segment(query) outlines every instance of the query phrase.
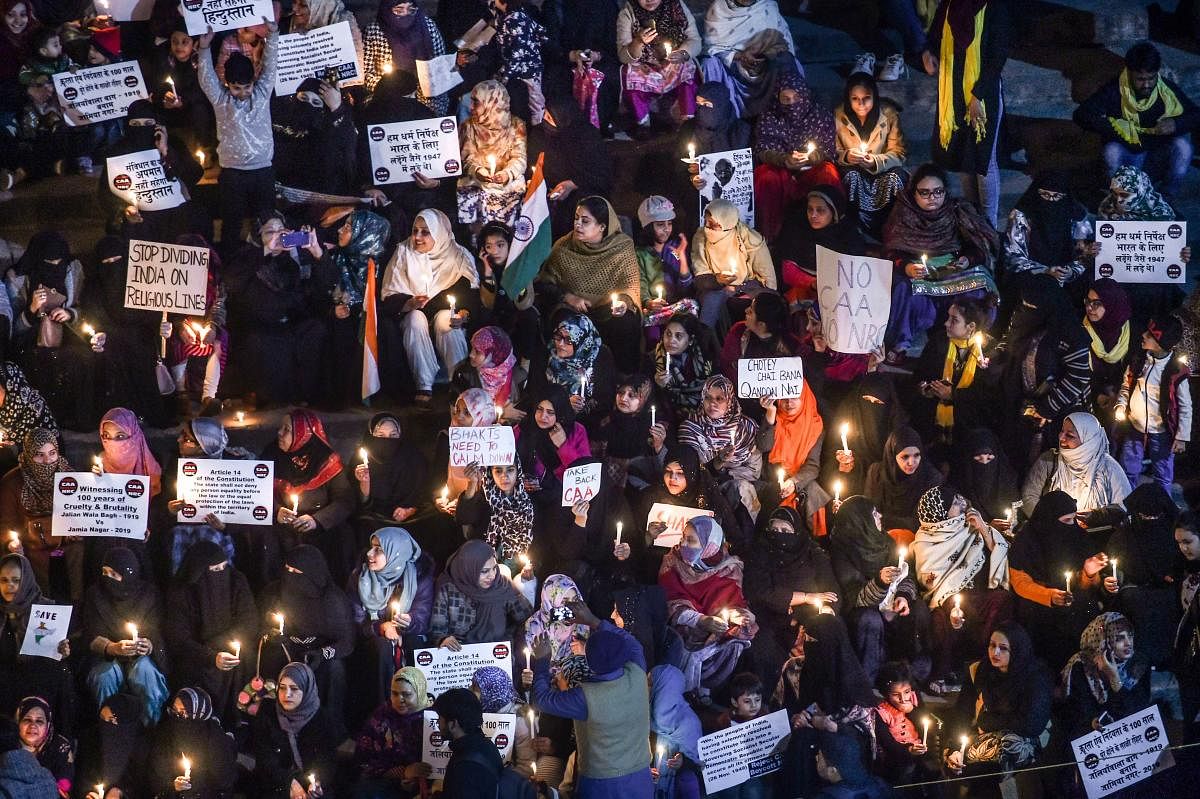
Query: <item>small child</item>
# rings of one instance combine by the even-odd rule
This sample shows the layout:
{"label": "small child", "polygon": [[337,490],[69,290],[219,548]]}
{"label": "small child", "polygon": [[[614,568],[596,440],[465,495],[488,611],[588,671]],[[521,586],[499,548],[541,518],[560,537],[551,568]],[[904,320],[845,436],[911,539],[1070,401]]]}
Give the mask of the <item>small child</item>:
{"label": "small child", "polygon": [[21,68],[18,77],[23,86],[29,86],[35,77],[42,75],[49,76],[74,69],[78,67],[64,52],[60,36],[56,28],[49,27],[38,30],[33,34],[30,44],[31,56]]}
{"label": "small child", "polygon": [[[763,703],[764,690],[761,680],[756,674],[749,672],[740,672],[732,677],[729,683],[729,693],[730,709],[721,715],[718,724],[718,729],[724,729],[734,725],[751,721],[767,713]],[[750,779],[740,784],[709,795],[709,799],[761,799],[773,795],[773,781],[768,774]]]}
{"label": "small child", "polygon": [[497,13],[495,39],[500,49],[502,65],[497,76],[498,80],[511,90],[511,81],[520,80],[526,85],[528,95],[529,125],[539,125],[542,121],[545,109],[545,100],[542,89],[543,65],[541,49],[546,40],[546,29],[524,10],[524,0],[493,0],[492,4]]}
{"label": "small child", "polygon": [[28,100],[17,118],[18,161],[21,167],[34,177],[42,177],[63,172],[63,160],[77,154],[80,141],[71,128],[65,124],[62,112],[57,102],[52,81],[48,75],[33,75],[26,85],[25,90]]}
{"label": "small child", "polygon": [[880,754],[875,761],[874,768],[877,774],[890,783],[906,782],[913,777],[921,758],[929,751],[921,733],[910,718],[919,701],[919,695],[913,687],[912,673],[906,663],[893,661],[881,665],[875,685],[884,698],[875,708],[875,735]]}
{"label": "small child", "polygon": [[1144,461],[1148,461],[1152,479],[1169,492],[1174,476],[1174,455],[1184,451],[1190,439],[1192,408],[1188,380],[1190,370],[1185,357],[1176,357],[1175,348],[1182,339],[1182,322],[1173,315],[1150,320],[1141,338],[1141,353],[1134,357],[1126,372],[1115,410],[1117,422],[1129,422],[1120,447],[1119,460],[1131,484],[1136,486],[1145,468]]}

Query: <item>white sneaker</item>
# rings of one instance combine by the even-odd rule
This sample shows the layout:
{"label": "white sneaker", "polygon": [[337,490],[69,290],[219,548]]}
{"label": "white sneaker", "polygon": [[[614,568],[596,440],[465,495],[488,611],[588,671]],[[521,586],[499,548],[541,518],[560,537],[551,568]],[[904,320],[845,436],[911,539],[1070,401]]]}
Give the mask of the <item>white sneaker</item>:
{"label": "white sneaker", "polygon": [[897,53],[888,57],[877,75],[877,80],[881,82],[888,82],[898,80],[906,76],[907,68],[903,53]]}
{"label": "white sneaker", "polygon": [[872,53],[862,53],[857,55],[853,66],[849,74],[862,73],[873,75],[875,70],[876,58]]}

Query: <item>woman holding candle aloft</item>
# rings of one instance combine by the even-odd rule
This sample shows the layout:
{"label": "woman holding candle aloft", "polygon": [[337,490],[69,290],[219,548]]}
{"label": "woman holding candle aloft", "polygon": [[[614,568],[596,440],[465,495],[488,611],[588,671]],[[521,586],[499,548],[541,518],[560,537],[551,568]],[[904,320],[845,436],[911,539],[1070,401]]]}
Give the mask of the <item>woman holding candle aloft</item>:
{"label": "woman holding candle aloft", "polygon": [[462,644],[514,640],[516,631],[533,612],[529,601],[506,579],[499,572],[495,550],[483,540],[467,540],[451,557],[437,582],[429,638],[431,643],[454,651],[460,649]]}
{"label": "woman holding candle aloft", "polygon": [[727,304],[731,321],[739,321],[752,297],[763,289],[777,289],[777,280],[774,264],[764,236],[742,221],[738,207],[723,199],[715,199],[705,207],[701,226],[691,238],[691,260],[695,277],[695,295],[701,304],[700,319],[709,327],[717,329]]}
{"label": "woman holding candle aloft", "polygon": [[75,761],[72,741],[55,730],[50,703],[40,696],[26,696],[17,706],[15,716],[21,746],[36,757],[39,765],[50,772],[55,779],[60,797],[70,796],[75,778]]}
{"label": "woman holding candle aloft", "polygon": [[562,476],[566,469],[580,458],[589,456],[591,452],[586,427],[576,419],[574,404],[563,385],[549,384],[531,392],[532,409],[515,429],[517,455],[522,465],[525,489],[533,493],[536,502],[554,510],[560,506]]}
{"label": "woman holding candle aloft", "polygon": [[471,91],[470,115],[460,130],[463,173],[458,182],[458,222],[471,225],[476,233],[486,222],[499,221],[510,225],[514,223],[524,195],[527,164],[525,123],[511,114],[509,93],[502,83],[492,80],[479,82]]}
{"label": "woman holding candle aloft", "polygon": [[617,371],[614,353],[601,339],[601,335],[590,317],[582,314],[567,314],[556,324],[547,349],[536,353],[530,367],[530,374],[525,393],[527,399],[546,393],[549,386],[560,386],[566,393],[574,416],[584,423],[597,423],[612,410],[616,389]]}
{"label": "woman holding candle aloft", "polygon": [[[3,551],[19,552],[29,559],[40,585],[51,586],[51,563],[62,563],[72,600],[77,601],[83,597],[83,542],[68,542],[51,534],[51,521],[55,475],[60,472],[71,472],[72,467],[60,451],[57,430],[35,427],[22,436],[23,445],[16,467],[7,472],[0,481],[0,528],[7,536]],[[15,547],[9,531],[17,531]]]}
{"label": "woman holding candle aloft", "polygon": [[[819,475],[824,424],[817,407],[817,401],[807,382],[802,380],[801,397],[776,400],[768,396],[759,399],[764,412],[764,419],[758,433],[757,446],[767,457],[766,475],[774,479],[771,488],[778,487],[779,504],[798,509],[807,516],[824,506],[831,498],[817,481]],[[764,494],[770,495],[772,488],[764,489]],[[798,506],[802,497],[805,507]]]}
{"label": "woman holding candle aloft", "polygon": [[880,372],[868,372],[852,385],[847,395],[838,406],[835,413],[827,418],[822,483],[828,492],[840,481],[843,487],[840,499],[862,492],[870,466],[883,460],[885,446],[890,432],[908,423],[908,414],[901,403],[891,376]]}
{"label": "woman holding candle aloft", "polygon": [[389,698],[375,709],[356,737],[355,764],[363,776],[354,795],[363,799],[373,799],[394,796],[397,786],[406,795],[418,792],[418,780],[430,777],[430,766],[422,762],[422,742],[423,712],[431,704],[425,676],[417,667],[408,666],[398,669],[390,680]]}
{"label": "woman holding candle aloft", "polygon": [[[166,717],[152,735],[149,763],[149,788],[158,796],[184,795],[201,799],[217,799],[232,794],[238,778],[236,742],[223,728],[210,697],[201,687],[185,687],[176,692],[167,707]],[[187,756],[189,769],[184,770],[181,759]]]}
{"label": "woman holding candle aloft", "polygon": [[278,689],[274,701],[266,701],[251,723],[251,738],[253,742],[257,783],[256,796],[277,799],[333,797],[335,784],[335,751],[341,740],[333,713],[326,705],[336,708],[341,706],[322,702],[313,670],[303,663],[293,662],[283,667],[278,679]]}
{"label": "woman holding candle aloft", "polygon": [[878,237],[880,229],[898,195],[903,191],[908,175],[904,168],[907,150],[900,119],[900,108],[889,99],[880,97],[875,77],[863,72],[854,72],[845,83],[842,103],[835,110],[837,164],[842,173],[842,183],[863,229]]}
{"label": "woman holding candle aloft", "polygon": [[1107,723],[1099,719],[1105,715],[1114,722],[1149,707],[1151,703],[1151,665],[1140,651],[1135,651],[1135,630],[1129,619],[1117,612],[1105,612],[1093,619],[1081,634],[1078,652],[1070,658],[1060,673],[1067,702],[1067,738],[1073,739],[1105,727]]}

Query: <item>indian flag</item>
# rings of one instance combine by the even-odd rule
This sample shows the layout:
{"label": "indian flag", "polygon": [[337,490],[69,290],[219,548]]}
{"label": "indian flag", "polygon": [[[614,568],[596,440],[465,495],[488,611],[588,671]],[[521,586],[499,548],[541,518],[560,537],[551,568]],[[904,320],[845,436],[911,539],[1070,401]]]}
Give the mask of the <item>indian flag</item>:
{"label": "indian flag", "polygon": [[509,253],[509,258],[501,280],[501,285],[507,295],[514,299],[531,284],[550,253],[552,243],[550,230],[547,191],[543,176],[543,155],[539,155],[517,220],[514,226],[513,240]]}
{"label": "indian flag", "polygon": [[366,287],[363,300],[364,316],[363,341],[363,356],[361,390],[361,395],[364,402],[380,390],[381,386],[378,367],[378,348],[376,290],[376,267],[374,259],[370,259],[368,263]]}

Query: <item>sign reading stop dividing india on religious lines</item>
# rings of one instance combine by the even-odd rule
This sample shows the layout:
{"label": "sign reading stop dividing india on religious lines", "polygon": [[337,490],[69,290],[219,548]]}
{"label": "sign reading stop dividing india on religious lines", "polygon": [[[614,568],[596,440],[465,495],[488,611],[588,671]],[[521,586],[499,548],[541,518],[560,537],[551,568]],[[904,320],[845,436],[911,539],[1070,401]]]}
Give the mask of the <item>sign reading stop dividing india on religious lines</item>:
{"label": "sign reading stop dividing india on religious lines", "polygon": [[206,311],[209,248],[131,240],[129,244],[127,275],[124,306],[128,308],[194,315],[202,315]]}
{"label": "sign reading stop dividing india on religious lines", "polygon": [[893,265],[889,260],[842,254],[818,245],[816,249],[818,298],[823,334],[830,349],[844,354],[868,354],[881,348],[890,315],[892,275]]}

